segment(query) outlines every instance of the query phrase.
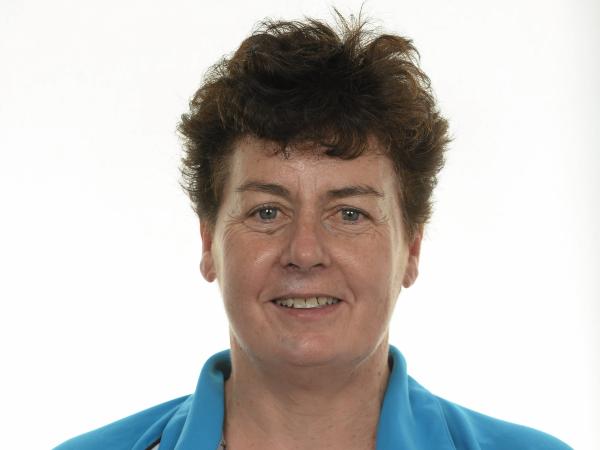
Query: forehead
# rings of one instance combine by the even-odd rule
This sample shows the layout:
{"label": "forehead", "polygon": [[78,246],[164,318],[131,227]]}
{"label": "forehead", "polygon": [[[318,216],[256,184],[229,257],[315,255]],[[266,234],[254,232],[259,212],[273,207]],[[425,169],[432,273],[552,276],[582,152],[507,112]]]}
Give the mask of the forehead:
{"label": "forehead", "polygon": [[324,147],[308,144],[298,145],[281,152],[278,144],[248,136],[240,139],[235,143],[229,163],[229,180],[234,188],[249,181],[258,181],[282,184],[292,189],[297,188],[304,189],[309,186],[316,187],[328,187],[349,184],[368,184],[382,191],[397,190],[397,177],[391,161],[381,150],[376,140],[370,140],[368,149],[359,157],[346,160],[326,155]]}

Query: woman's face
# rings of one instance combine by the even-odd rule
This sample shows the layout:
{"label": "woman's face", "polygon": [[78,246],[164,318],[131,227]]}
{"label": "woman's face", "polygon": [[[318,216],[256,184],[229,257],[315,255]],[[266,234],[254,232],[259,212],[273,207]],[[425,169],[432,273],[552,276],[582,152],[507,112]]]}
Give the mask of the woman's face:
{"label": "woman's face", "polygon": [[269,364],[289,364],[297,366],[359,363],[385,341],[394,305],[402,286],[408,287],[416,279],[420,241],[420,233],[410,243],[405,235],[399,203],[398,182],[390,160],[378,152],[376,141],[371,141],[372,149],[354,160],[332,158],[315,151],[292,151],[288,158],[272,152],[272,143],[247,136],[237,142],[230,160],[230,169],[215,227],[202,226],[203,253],[201,269],[207,281],[218,280],[230,323],[232,340],[253,360]]}

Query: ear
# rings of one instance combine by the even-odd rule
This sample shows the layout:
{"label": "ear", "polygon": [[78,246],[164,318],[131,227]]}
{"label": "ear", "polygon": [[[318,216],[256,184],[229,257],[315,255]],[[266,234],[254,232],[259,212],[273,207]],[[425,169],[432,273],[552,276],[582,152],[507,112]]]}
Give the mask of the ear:
{"label": "ear", "polygon": [[212,250],[214,229],[205,221],[200,221],[200,231],[202,243],[202,254],[200,266],[200,270],[203,276],[208,282],[212,282],[217,278]]}
{"label": "ear", "polygon": [[423,225],[420,225],[416,231],[409,245],[409,249],[408,260],[404,275],[402,286],[406,288],[410,287],[416,281],[418,274],[418,268],[422,238],[424,229]]}

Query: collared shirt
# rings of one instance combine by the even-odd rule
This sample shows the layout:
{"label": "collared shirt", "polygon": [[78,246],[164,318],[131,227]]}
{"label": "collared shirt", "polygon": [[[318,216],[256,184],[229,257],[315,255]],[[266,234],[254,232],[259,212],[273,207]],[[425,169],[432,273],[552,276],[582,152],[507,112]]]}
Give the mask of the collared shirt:
{"label": "collared shirt", "polygon": [[[505,422],[470,410],[431,394],[407,374],[405,360],[397,348],[390,346],[389,354],[392,368],[382,406],[378,425],[376,450],[412,450],[423,449],[446,450],[567,450],[572,448],[554,437],[530,428]],[[223,448],[222,431],[224,420],[224,383],[231,371],[230,351],[225,351],[212,356],[204,365],[194,394],[169,401],[72,439],[58,446],[56,450],[218,450]]]}

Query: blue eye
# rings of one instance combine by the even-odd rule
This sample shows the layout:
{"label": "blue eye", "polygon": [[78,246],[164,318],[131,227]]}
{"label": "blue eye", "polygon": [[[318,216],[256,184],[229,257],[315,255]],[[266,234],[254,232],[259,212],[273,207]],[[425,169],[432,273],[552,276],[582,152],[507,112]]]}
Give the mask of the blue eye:
{"label": "blue eye", "polygon": [[278,211],[278,209],[274,207],[262,207],[256,211],[261,219],[267,221],[273,220],[277,217]]}
{"label": "blue eye", "polygon": [[351,222],[355,222],[359,220],[362,214],[359,210],[349,208],[345,208],[341,210],[342,218],[345,221]]}

